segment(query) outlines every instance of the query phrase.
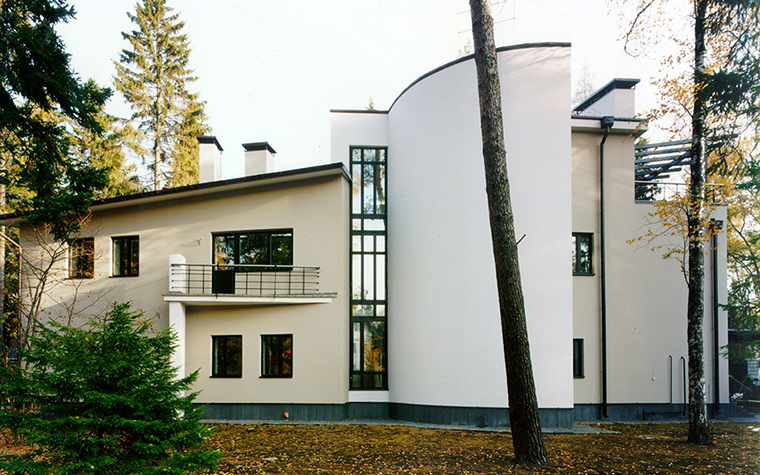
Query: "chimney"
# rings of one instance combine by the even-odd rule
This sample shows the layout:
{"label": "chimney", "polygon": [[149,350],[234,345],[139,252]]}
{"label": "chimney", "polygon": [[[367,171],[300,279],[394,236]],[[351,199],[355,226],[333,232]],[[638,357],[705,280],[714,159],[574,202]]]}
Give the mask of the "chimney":
{"label": "chimney", "polygon": [[255,143],[247,143],[242,145],[245,151],[245,176],[262,174],[272,172],[274,167],[273,162],[273,157],[276,152],[267,142],[259,142]]}
{"label": "chimney", "polygon": [[197,139],[199,143],[199,183],[205,183],[221,180],[221,154],[223,150],[215,136],[198,136]]}

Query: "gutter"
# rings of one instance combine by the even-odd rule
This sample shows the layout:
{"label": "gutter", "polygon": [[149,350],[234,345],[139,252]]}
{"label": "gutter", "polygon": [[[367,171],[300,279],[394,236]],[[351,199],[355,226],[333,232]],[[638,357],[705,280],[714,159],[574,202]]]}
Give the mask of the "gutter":
{"label": "gutter", "polygon": [[606,257],[605,246],[606,242],[605,233],[605,203],[604,180],[604,158],[605,144],[614,123],[614,117],[606,116],[599,120],[603,129],[604,127],[604,135],[600,144],[600,256],[600,283],[601,317],[602,357],[602,411],[604,419],[608,420],[608,379],[607,356],[607,315],[606,292]]}

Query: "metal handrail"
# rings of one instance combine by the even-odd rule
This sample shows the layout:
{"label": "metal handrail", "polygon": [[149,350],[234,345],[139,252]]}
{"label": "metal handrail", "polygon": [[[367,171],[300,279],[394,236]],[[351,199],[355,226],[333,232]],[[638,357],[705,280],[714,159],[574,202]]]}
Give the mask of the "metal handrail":
{"label": "metal handrail", "polygon": [[319,293],[319,267],[309,266],[233,264],[202,264],[172,263],[170,270],[170,292],[183,294],[204,295],[226,294],[252,296],[304,295]]}

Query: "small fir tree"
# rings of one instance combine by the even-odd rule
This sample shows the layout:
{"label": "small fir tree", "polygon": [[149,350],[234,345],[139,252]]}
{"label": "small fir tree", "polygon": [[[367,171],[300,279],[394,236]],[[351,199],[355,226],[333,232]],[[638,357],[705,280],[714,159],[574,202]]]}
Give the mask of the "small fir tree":
{"label": "small fir tree", "polygon": [[113,306],[106,316],[93,322],[86,328],[71,328],[55,323],[42,327],[25,357],[30,364],[28,369],[13,368],[10,384],[0,383],[0,393],[13,402],[18,411],[11,417],[0,418],[0,423],[15,429],[33,449],[27,455],[9,455],[0,457],[0,467],[10,475],[34,473],[67,474],[183,474],[213,469],[221,455],[219,451],[204,450],[202,446],[209,429],[198,423],[202,410],[191,407],[197,393],[186,394],[198,373],[179,379],[170,359],[175,347],[175,335],[168,329],[151,336],[151,324],[143,319],[141,313],[131,311],[128,303],[120,303]]}

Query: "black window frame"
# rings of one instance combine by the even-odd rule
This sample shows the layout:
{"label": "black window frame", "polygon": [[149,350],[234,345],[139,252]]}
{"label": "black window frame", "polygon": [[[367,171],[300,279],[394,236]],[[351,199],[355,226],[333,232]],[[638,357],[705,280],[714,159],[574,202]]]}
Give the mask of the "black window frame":
{"label": "black window frame", "polygon": [[[573,275],[588,276],[594,276],[593,265],[593,254],[594,250],[593,241],[593,233],[581,232],[572,232],[574,258],[572,262],[572,267]],[[588,270],[578,270],[582,267],[581,256],[581,240],[588,242]]]}
{"label": "black window frame", "polygon": [[[212,254],[211,259],[214,264],[220,264],[217,260],[217,237],[223,237],[227,238],[230,237],[234,238],[233,248],[234,248],[233,262],[230,264],[241,265],[240,259],[241,255],[240,250],[240,240],[241,236],[250,235],[261,235],[266,237],[267,245],[267,261],[257,265],[261,265],[272,266],[272,268],[266,270],[279,270],[277,266],[286,266],[281,270],[289,270],[293,266],[294,258],[294,237],[293,228],[287,229],[255,230],[219,232],[212,233]],[[280,235],[290,235],[290,244],[289,263],[277,263],[273,262],[273,237]]]}
{"label": "black window frame", "polygon": [[[139,254],[140,244],[138,235],[131,235],[127,236],[115,236],[111,238],[112,242],[112,277],[134,277],[139,276],[140,261]],[[122,241],[126,245],[120,251],[126,250],[126,261],[117,258],[116,254],[117,250],[117,246],[121,248]],[[133,255],[133,245],[136,246],[136,256]],[[121,264],[127,264],[124,266]]]}
{"label": "black window frame", "polygon": [[[293,377],[293,334],[261,334],[261,378],[270,379],[285,379]],[[271,354],[275,355],[274,359],[270,358],[268,353],[270,348],[272,348]],[[284,345],[287,340],[289,345]]]}
{"label": "black window frame", "polygon": [[[242,335],[212,335],[211,378],[242,378],[243,372],[243,339]],[[230,352],[236,349],[239,351],[237,358],[237,366],[233,366],[234,355],[232,358]],[[231,344],[234,340],[238,341],[236,348]]]}
{"label": "black window frame", "polygon": [[74,239],[69,246],[69,278],[74,279],[90,279],[94,278],[94,238],[88,237]]}
{"label": "black window frame", "polygon": [[584,340],[580,338],[575,338],[577,339],[573,339],[573,379],[581,379],[585,378],[584,344]]}

